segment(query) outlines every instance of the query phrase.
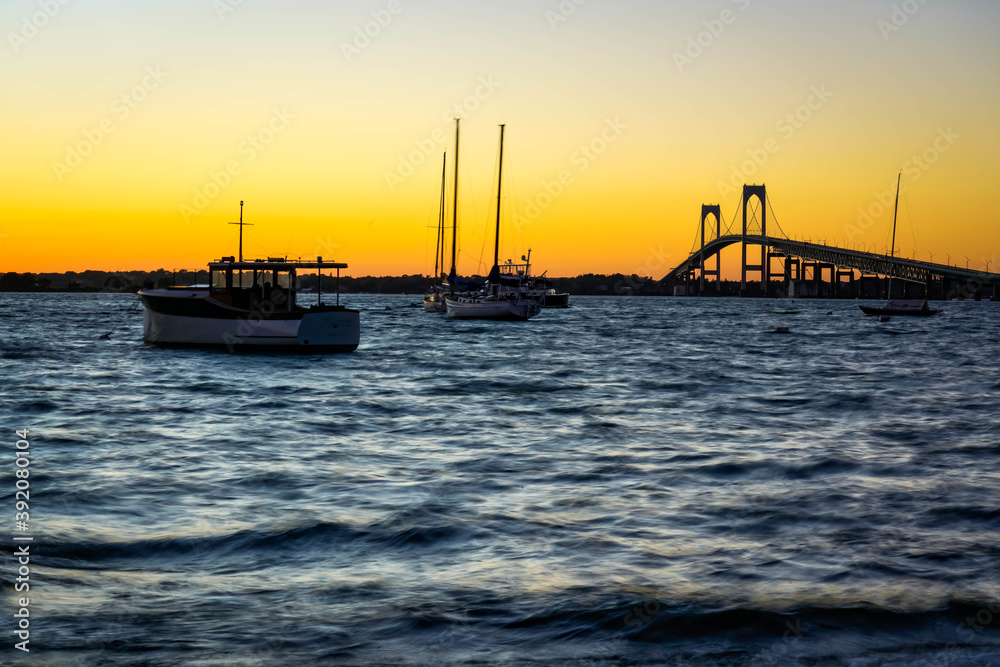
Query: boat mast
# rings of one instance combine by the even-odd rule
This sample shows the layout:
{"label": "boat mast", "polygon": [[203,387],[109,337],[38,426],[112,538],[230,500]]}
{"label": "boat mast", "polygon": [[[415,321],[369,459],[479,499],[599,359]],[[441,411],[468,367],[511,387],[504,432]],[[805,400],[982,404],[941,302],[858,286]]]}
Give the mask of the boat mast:
{"label": "boat mast", "polygon": [[241,199],[240,204],[240,221],[237,223],[228,223],[234,225],[239,225],[240,229],[239,244],[239,261],[243,263],[243,253],[242,249],[243,245],[243,226],[254,226],[251,224],[243,222],[243,209],[244,203]]}
{"label": "boat mast", "polygon": [[505,125],[501,123],[500,128],[499,168],[498,169],[498,195],[497,212],[494,259],[494,267],[499,267],[499,244],[501,217],[502,174],[503,160],[503,146]]}
{"label": "boat mast", "polygon": [[[460,118],[455,118],[456,127],[455,132],[455,147],[453,195],[453,231],[451,259],[451,271],[449,275],[457,277],[456,269],[457,247],[458,198],[459,176],[459,142]],[[454,294],[454,285],[451,285],[451,290]]]}
{"label": "boat mast", "polygon": [[898,209],[898,204],[901,176],[901,171],[897,181],[897,190],[895,202],[893,223],[892,246],[890,250],[890,257],[894,257],[894,250],[896,233],[896,229]]}
{"label": "boat mast", "polygon": [[435,269],[434,271],[435,281],[440,280],[440,273],[439,269],[443,269],[444,251],[444,230],[445,212],[446,190],[446,151],[443,158],[441,195],[435,255]]}
{"label": "boat mast", "polygon": [[[890,258],[894,257],[896,230],[898,210],[898,203],[901,179],[901,171],[897,180],[897,190],[895,202],[893,224],[892,241],[892,245],[890,249]],[[887,299],[891,300],[892,294],[891,290],[892,278],[892,274],[890,273],[888,284],[888,290]],[[892,270],[891,265],[889,270]]]}

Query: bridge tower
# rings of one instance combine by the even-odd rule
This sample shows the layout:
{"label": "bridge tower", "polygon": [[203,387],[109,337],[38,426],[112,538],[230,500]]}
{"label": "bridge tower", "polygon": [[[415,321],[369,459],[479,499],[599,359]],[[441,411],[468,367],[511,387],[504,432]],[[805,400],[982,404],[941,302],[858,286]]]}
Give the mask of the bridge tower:
{"label": "bridge tower", "polygon": [[761,259],[759,265],[747,265],[748,212],[747,203],[756,196],[761,205],[761,236],[766,237],[767,233],[766,227],[767,213],[766,185],[761,185],[744,185],[742,204],[743,213],[742,248],[742,270],[741,291],[745,293],[747,285],[747,275],[748,271],[760,273],[763,294],[767,294],[770,279],[767,255],[768,247],[766,243],[761,245]]}
{"label": "bridge tower", "polygon": [[721,291],[721,253],[716,253],[715,258],[715,269],[706,269],[706,258],[704,252],[706,241],[706,222],[709,216],[715,215],[715,235],[711,240],[717,239],[721,237],[721,205],[703,205],[701,216],[701,246],[700,269],[701,275],[699,289],[699,295],[703,295],[705,291],[705,279],[706,275],[711,275],[715,277],[717,291]]}

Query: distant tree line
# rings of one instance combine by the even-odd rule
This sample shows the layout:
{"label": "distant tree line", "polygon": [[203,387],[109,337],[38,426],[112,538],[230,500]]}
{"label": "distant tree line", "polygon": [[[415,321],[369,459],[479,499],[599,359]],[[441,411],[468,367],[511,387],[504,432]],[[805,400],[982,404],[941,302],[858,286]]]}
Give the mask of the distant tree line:
{"label": "distant tree line", "polygon": [[208,271],[171,271],[160,269],[152,272],[136,271],[116,272],[94,271],[55,273],[24,273],[8,272],[0,275],[0,291],[7,292],[134,292],[142,288],[165,287],[176,284],[180,285],[208,282]]}
{"label": "distant tree line", "polygon": [[[22,273],[10,272],[0,275],[0,292],[110,292],[133,293],[143,288],[161,288],[178,285],[207,284],[209,278],[206,270],[195,271],[159,269],[155,271],[132,271],[116,272],[94,271],[55,273]],[[673,295],[673,289],[652,278],[620,274],[587,274],[569,278],[545,278],[546,287],[576,295],[629,295],[646,296]],[[435,282],[432,277],[420,275],[378,277],[341,277],[340,287],[341,293],[423,294]],[[317,288],[316,275],[299,275],[298,282],[299,289]],[[322,291],[333,291],[337,280],[334,275],[324,274]],[[471,280],[485,281],[485,277],[473,276]]]}

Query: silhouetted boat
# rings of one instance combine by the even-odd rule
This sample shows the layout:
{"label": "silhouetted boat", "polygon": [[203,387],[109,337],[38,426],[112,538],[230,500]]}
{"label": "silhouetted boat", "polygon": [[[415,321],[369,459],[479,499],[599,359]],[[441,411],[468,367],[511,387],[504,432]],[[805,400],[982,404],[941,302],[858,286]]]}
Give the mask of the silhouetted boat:
{"label": "silhouetted boat", "polygon": [[884,306],[878,307],[858,306],[866,315],[879,316],[883,315],[890,316],[931,316],[942,312],[941,310],[931,309],[926,299],[906,300],[896,300],[890,299]]}
{"label": "silhouetted boat", "polygon": [[240,258],[226,257],[209,264],[210,285],[141,290],[139,294],[143,306],[144,340],[151,344],[170,347],[211,347],[226,348],[233,352],[254,350],[308,353],[351,352],[358,347],[360,340],[360,312],[339,305],[339,279],[336,305],[322,304],[321,285],[317,290],[316,305],[309,307],[298,305],[296,295],[297,270],[317,269],[321,282],[323,269],[344,269],[346,264],[325,262],[320,258],[313,262],[287,261],[283,257],[243,262],[242,253],[242,201]]}
{"label": "silhouetted boat", "polygon": [[445,294],[445,289],[439,281],[441,276],[440,270],[444,267],[444,249],[445,243],[444,232],[446,188],[447,158],[445,153],[443,161],[441,189],[441,195],[437,228],[434,271],[435,283],[426,294],[423,303],[424,311],[430,313],[446,313]]}
{"label": "silhouetted boat", "polygon": [[543,298],[543,308],[569,308],[569,293],[560,293],[553,289],[548,289]]}
{"label": "silhouetted boat", "polygon": [[539,313],[542,308],[542,297],[529,296],[525,279],[529,276],[530,264],[526,261],[524,265],[514,264],[509,261],[502,266],[499,262],[499,242],[501,214],[504,124],[500,126],[497,211],[495,238],[494,264],[484,288],[480,290],[458,295],[451,295],[446,299],[447,313],[450,318],[463,319],[527,320]]}
{"label": "silhouetted boat", "polygon": [[548,283],[543,274],[537,278],[532,278],[530,272],[530,264],[531,250],[529,249],[527,257],[522,256],[522,260],[526,262],[524,269],[522,281],[525,294],[530,298],[541,300],[542,308],[569,308],[569,293],[559,293],[554,289],[548,287]]}
{"label": "silhouetted boat", "polygon": [[[891,299],[892,291],[892,277],[890,274],[887,291],[889,298],[886,304],[881,307],[858,306],[868,316],[933,316],[943,311],[931,309],[926,299],[903,299],[895,300]],[[897,190],[895,202],[893,223],[892,244],[890,252],[890,258],[894,257],[898,204],[901,180],[901,172],[897,180]]]}

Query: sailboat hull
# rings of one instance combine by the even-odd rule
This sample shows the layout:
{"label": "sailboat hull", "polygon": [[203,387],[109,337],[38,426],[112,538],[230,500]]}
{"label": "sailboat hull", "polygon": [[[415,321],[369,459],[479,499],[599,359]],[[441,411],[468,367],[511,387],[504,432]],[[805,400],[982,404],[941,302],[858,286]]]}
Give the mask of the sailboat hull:
{"label": "sailboat hull", "polygon": [[537,315],[541,310],[541,303],[536,301],[513,300],[465,299],[459,300],[446,299],[447,317],[455,319],[473,319],[519,321],[525,321]]}
{"label": "sailboat hull", "polygon": [[927,317],[939,314],[942,310],[926,309],[928,310],[918,309],[914,309],[881,307],[874,307],[858,306],[866,315],[875,316],[906,316]]}

